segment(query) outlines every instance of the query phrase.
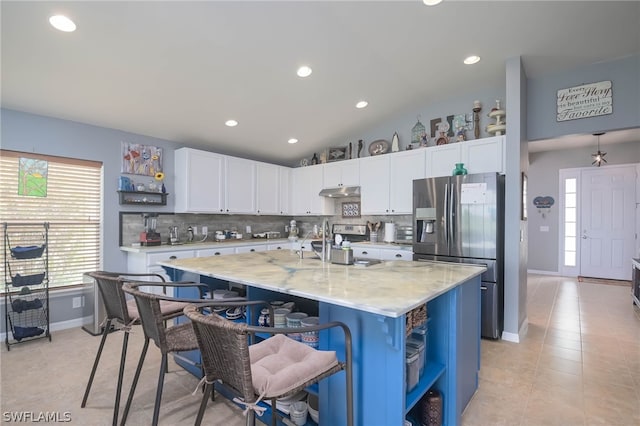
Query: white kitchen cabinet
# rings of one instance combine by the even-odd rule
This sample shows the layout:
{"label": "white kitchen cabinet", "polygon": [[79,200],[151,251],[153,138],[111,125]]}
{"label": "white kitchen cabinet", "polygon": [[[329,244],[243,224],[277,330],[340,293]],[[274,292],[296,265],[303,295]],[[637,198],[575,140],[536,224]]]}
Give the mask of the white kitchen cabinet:
{"label": "white kitchen cabinet", "polygon": [[323,189],[323,170],[322,165],[316,165],[312,166],[295,168],[291,170],[292,215],[326,215],[333,214],[333,202],[326,197],[319,196],[319,192]]}
{"label": "white kitchen cabinet", "polygon": [[426,177],[451,176],[456,163],[463,163],[469,174],[493,172],[504,173],[505,155],[504,145],[505,136],[495,136],[476,140],[452,143],[446,145],[442,145],[426,149],[427,164],[426,173]]}
{"label": "white kitchen cabinet", "polygon": [[290,192],[291,184],[291,169],[287,167],[279,166],[279,215],[290,215],[292,210],[291,209],[291,196]]}
{"label": "white kitchen cabinet", "polygon": [[357,247],[353,246],[352,248],[354,257],[356,259],[380,259],[380,250],[376,248],[368,247]]}
{"label": "white kitchen cabinet", "polygon": [[196,257],[202,257],[217,256],[235,254],[235,247],[217,247],[219,248],[204,249],[196,250]]}
{"label": "white kitchen cabinet", "polygon": [[451,143],[449,144],[432,147],[426,149],[426,177],[432,177],[451,176],[456,163],[460,163],[462,158],[462,147],[463,143]]}
{"label": "white kitchen cabinet", "polygon": [[361,197],[361,213],[370,215],[379,214],[389,214],[389,197],[390,187],[389,182],[390,164],[388,155],[375,156],[367,157],[360,160],[360,175]]}
{"label": "white kitchen cabinet", "polygon": [[390,186],[390,214],[412,214],[413,196],[413,180],[420,179],[425,177],[425,154],[423,150],[411,150],[394,154],[390,158],[390,174],[389,178]]}
{"label": "white kitchen cabinet", "polygon": [[358,186],[360,183],[360,176],[359,169],[360,163],[358,159],[349,160],[331,163],[327,163],[323,165],[323,188],[333,188],[345,186]]}
{"label": "white kitchen cabinet", "polygon": [[236,248],[235,250],[237,254],[244,253],[256,252],[261,251],[266,251],[267,249],[267,245],[265,244],[258,244],[260,245],[241,246]]}
{"label": "white kitchen cabinet", "polygon": [[281,166],[274,165],[260,162],[256,162],[256,212],[259,214],[272,215],[281,214],[281,210],[280,199],[281,195],[280,178],[280,172]]}
{"label": "white kitchen cabinet", "polygon": [[174,212],[179,213],[219,213],[224,211],[224,191],[225,185],[224,156],[206,151],[195,150],[190,148],[182,148],[175,151],[174,163],[175,177],[174,183],[175,187],[175,199]]}
{"label": "white kitchen cabinet", "polygon": [[465,166],[469,174],[479,173],[496,172],[502,174],[504,173],[505,155],[504,145],[505,141],[505,136],[497,136],[493,137],[469,141],[461,143],[461,161]]}
{"label": "white kitchen cabinet", "polygon": [[[157,262],[173,259],[181,259],[194,257],[195,253],[193,250],[176,250],[174,251],[165,251],[146,254],[147,253],[133,253],[129,252],[127,256],[127,272],[134,273],[155,273],[163,276],[166,281],[171,281],[171,279],[166,272]],[[159,287],[144,287],[143,290],[155,293],[161,293],[162,289]],[[172,296],[170,289],[167,295]]]}
{"label": "white kitchen cabinet", "polygon": [[412,203],[413,179],[425,178],[425,150],[412,150],[390,154],[365,158],[361,160],[360,175],[361,197],[361,209],[363,214],[412,214]]}
{"label": "white kitchen cabinet", "polygon": [[255,178],[256,162],[254,161],[235,157],[225,156],[226,177],[225,184],[225,212],[229,213],[252,214],[256,213],[256,182]]}
{"label": "white kitchen cabinet", "polygon": [[268,244],[267,246],[267,250],[291,250],[293,246],[291,242],[285,242],[287,243]]}
{"label": "white kitchen cabinet", "polygon": [[409,261],[413,260],[413,252],[410,250],[402,249],[394,247],[382,247],[374,245],[368,246],[362,246],[356,245],[352,247],[354,254],[354,258],[383,260],[385,261],[398,260]]}
{"label": "white kitchen cabinet", "polygon": [[413,252],[409,250],[391,249],[380,249],[380,260],[394,260],[413,261]]}

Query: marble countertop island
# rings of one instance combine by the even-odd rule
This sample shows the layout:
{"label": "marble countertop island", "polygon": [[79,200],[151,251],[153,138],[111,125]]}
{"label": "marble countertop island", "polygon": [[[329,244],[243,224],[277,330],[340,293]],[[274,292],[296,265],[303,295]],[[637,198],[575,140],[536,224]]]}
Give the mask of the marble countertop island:
{"label": "marble countertop island", "polygon": [[291,250],[279,250],[223,256],[217,256],[170,260],[159,262],[160,265],[215,278],[288,294],[390,317],[396,318],[450,290],[460,284],[479,275],[487,269],[481,266],[446,263],[441,262],[389,261],[366,267],[325,263],[309,255],[302,259]]}

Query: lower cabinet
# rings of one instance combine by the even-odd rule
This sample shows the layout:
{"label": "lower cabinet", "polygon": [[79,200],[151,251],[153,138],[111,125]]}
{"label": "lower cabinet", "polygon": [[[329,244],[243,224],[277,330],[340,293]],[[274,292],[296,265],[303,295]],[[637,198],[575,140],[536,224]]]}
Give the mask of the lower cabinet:
{"label": "lower cabinet", "polygon": [[409,261],[413,260],[413,253],[411,250],[407,250],[392,248],[382,248],[373,245],[371,246],[352,246],[354,253],[354,258],[368,259],[385,260],[389,261],[392,260],[400,260]]}

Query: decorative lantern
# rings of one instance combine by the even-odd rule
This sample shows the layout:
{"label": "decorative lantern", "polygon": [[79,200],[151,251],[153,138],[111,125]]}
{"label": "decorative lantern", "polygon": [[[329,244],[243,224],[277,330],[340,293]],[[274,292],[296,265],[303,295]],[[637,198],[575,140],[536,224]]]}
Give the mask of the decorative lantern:
{"label": "decorative lantern", "polygon": [[426,129],[424,125],[420,121],[418,115],[418,120],[412,129],[411,138],[411,144],[426,144],[427,138]]}

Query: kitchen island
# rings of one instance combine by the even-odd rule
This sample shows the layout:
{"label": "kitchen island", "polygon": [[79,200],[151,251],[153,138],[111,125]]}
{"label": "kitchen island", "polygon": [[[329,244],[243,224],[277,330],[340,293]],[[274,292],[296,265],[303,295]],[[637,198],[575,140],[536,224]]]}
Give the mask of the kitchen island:
{"label": "kitchen island", "polygon": [[[356,424],[371,426],[402,426],[405,417],[427,391],[433,387],[442,393],[444,425],[460,424],[461,414],[477,387],[480,362],[480,275],[486,268],[478,266],[431,262],[389,261],[367,267],[323,263],[309,255],[301,260],[295,252],[282,250],[233,255],[222,257],[217,256],[172,260],[160,262],[177,279],[191,278],[187,273],[245,285],[248,299],[283,300],[289,295],[315,302],[321,322],[342,321],[350,327],[353,338],[354,413]],[[424,371],[417,386],[406,392],[405,323],[409,312],[426,304],[428,314],[428,341]],[[321,423],[329,425],[344,424],[345,393],[343,376],[337,375],[321,382],[319,387]],[[339,355],[343,353],[344,341],[339,329],[320,333],[320,349],[336,350]]]}

